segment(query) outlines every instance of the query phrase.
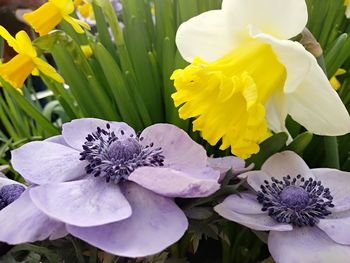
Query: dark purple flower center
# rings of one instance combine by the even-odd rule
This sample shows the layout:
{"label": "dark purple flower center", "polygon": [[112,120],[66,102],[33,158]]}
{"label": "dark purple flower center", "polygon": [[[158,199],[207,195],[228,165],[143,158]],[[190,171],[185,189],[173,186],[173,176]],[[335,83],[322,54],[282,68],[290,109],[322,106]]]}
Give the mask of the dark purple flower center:
{"label": "dark purple flower center", "polygon": [[261,185],[261,191],[258,191],[257,196],[258,202],[262,204],[262,211],[267,211],[269,215],[279,223],[286,223],[298,226],[313,226],[331,213],[328,209],[334,207],[332,203],[333,198],[331,195],[329,188],[325,188],[320,181],[316,181],[311,178],[306,179],[300,175],[292,179],[288,174],[281,182],[273,177],[271,179],[272,182],[264,181],[264,185]]}
{"label": "dark purple flower center", "polygon": [[8,184],[10,185],[6,185],[0,188],[0,210],[1,210],[13,202],[20,197],[20,195],[24,192],[25,188],[22,185],[18,184]]}
{"label": "dark purple flower center", "polygon": [[81,156],[80,160],[87,160],[89,163],[85,169],[88,174],[91,174],[96,177],[104,177],[107,182],[112,181],[116,183],[126,181],[128,177],[136,168],[146,166],[163,166],[164,158],[161,147],[154,147],[154,144],[144,145],[140,142],[144,139],[141,137],[132,135],[126,136],[124,131],[120,129],[120,135],[117,136],[114,131],[111,131],[111,127],[108,123],[105,130],[98,127],[97,128],[96,132],[89,134],[83,146],[83,150],[80,154]]}

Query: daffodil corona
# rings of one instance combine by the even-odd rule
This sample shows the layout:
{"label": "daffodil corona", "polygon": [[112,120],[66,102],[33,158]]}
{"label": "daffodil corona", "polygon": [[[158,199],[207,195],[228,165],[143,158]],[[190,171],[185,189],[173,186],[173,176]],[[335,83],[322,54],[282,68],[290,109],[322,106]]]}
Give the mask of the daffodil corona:
{"label": "daffodil corona", "polygon": [[268,137],[271,131],[275,132],[286,131],[285,120],[288,114],[307,129],[315,134],[335,136],[344,134],[350,131],[350,119],[347,111],[313,56],[299,43],[289,40],[300,33],[307,23],[307,8],[304,0],[223,0],[222,9],[205,12],[183,23],[177,31],[176,40],[177,46],[184,59],[191,63],[187,68],[175,71],[172,76],[176,90],[172,97],[179,110],[180,117],[184,119],[194,118],[193,129],[200,131],[203,138],[213,145],[221,141],[221,149],[231,148],[231,152],[239,157],[246,158],[259,151],[259,143]]}
{"label": "daffodil corona", "polygon": [[34,29],[37,32],[42,36],[48,34],[52,30],[63,20],[67,22],[73,27],[76,32],[80,33],[84,32],[83,28],[90,29],[88,24],[72,17],[70,15],[74,10],[74,5],[72,0],[47,0],[49,1],[34,11],[30,13],[25,14],[23,17]]}
{"label": "daffodil corona", "polygon": [[172,96],[177,107],[183,104],[179,111],[180,117],[185,119],[193,117],[198,117],[193,123],[193,129],[201,131],[203,136],[210,144],[214,145],[222,138],[221,150],[231,147],[232,153],[246,159],[251,154],[259,151],[258,144],[271,134],[267,128],[264,105],[274,90],[282,90],[286,75],[286,71],[283,65],[279,63],[270,45],[254,40],[246,45],[236,49],[213,63],[207,63],[198,57],[193,60],[192,64],[185,69],[175,71],[171,78],[175,80],[176,93]]}
{"label": "daffodil corona", "polygon": [[0,26],[0,36],[4,38],[7,42],[18,54],[12,59],[8,62],[0,65],[0,75],[3,79],[11,84],[14,88],[19,89],[22,87],[25,80],[30,74],[37,75],[41,72],[46,75],[57,81],[62,83],[63,81],[62,77],[58,74],[54,68],[46,62],[38,57],[35,48],[33,47],[30,39],[26,32],[22,31],[18,32],[14,39],[4,27]]}

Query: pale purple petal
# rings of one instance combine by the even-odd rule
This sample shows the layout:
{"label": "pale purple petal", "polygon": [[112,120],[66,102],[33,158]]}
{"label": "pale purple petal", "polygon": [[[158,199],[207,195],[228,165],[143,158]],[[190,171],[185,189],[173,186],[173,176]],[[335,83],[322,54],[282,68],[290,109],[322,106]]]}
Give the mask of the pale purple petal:
{"label": "pale purple petal", "polygon": [[79,178],[85,175],[85,167],[87,163],[79,160],[80,157],[79,152],[71,148],[53,142],[37,141],[28,143],[17,149],[11,152],[12,156],[11,162],[14,169],[18,172],[28,181],[35,184],[44,184],[68,181]]}
{"label": "pale purple petal", "polygon": [[43,141],[49,142],[56,143],[66,146],[70,147],[66,142],[64,139],[65,138],[61,135],[56,135],[58,136],[54,136],[46,139]]}
{"label": "pale purple petal", "polygon": [[314,178],[309,168],[301,157],[295,153],[291,151],[285,151],[280,153],[277,153],[270,157],[262,166],[261,170],[272,177],[274,177],[279,180],[282,180],[284,176],[290,175],[291,177],[295,177],[299,174],[307,179],[310,177]]}
{"label": "pale purple petal", "polygon": [[313,169],[311,170],[314,175],[317,179],[321,181],[323,186],[330,189],[330,192],[333,197],[332,203],[336,206],[331,210],[338,211],[342,211],[350,209],[350,173],[341,171],[334,169],[321,168],[319,169]]}
{"label": "pale purple petal", "polygon": [[261,190],[260,186],[265,184],[264,181],[266,180],[270,182],[271,181],[271,177],[262,171],[251,171],[239,175],[238,177],[242,179],[246,179],[248,184],[256,191],[260,191]]}
{"label": "pale purple petal", "polygon": [[130,218],[114,223],[96,227],[85,228],[72,226],[67,226],[68,231],[73,235],[109,253],[121,256],[130,257],[142,257],[160,252],[180,239],[188,227],[187,219],[181,209],[177,207],[173,200],[160,196],[132,183],[127,183],[123,185],[125,195],[131,205],[133,213]]}
{"label": "pale purple petal", "polygon": [[207,157],[206,152],[203,147],[192,140],[188,134],[179,128],[173,125],[169,124],[156,124],[146,128],[139,136],[144,138],[141,144],[148,145],[154,142],[154,148],[161,147],[163,151],[163,155],[166,157],[164,162],[165,166],[173,168],[181,168],[192,169],[204,168],[207,164]]}
{"label": "pale purple petal", "polygon": [[237,157],[231,156],[228,156],[224,157],[214,158],[208,157],[208,162],[209,166],[216,170],[220,171],[220,177],[219,181],[220,181],[225,178],[226,173],[230,170],[235,174],[237,174],[251,170],[254,166],[252,163],[249,167],[245,167],[245,161],[242,159]]}
{"label": "pale purple petal", "polygon": [[66,225],[63,223],[61,223],[57,228],[53,230],[52,234],[50,235],[49,240],[54,240],[62,238],[70,234],[68,232],[66,229]]}
{"label": "pale purple petal", "polygon": [[[260,231],[267,231],[271,230],[278,231],[289,231],[293,229],[292,225],[279,223],[273,219],[266,213],[261,213],[258,209],[257,205],[252,206],[251,214],[246,213],[244,214],[235,211],[242,211],[246,212],[249,211],[248,205],[253,203],[251,196],[248,200],[244,200],[247,196],[243,196],[242,200],[237,200],[237,197],[231,195],[225,199],[222,203],[214,207],[214,210],[223,217],[230,220],[243,225],[249,228]],[[245,203],[241,206],[237,205],[239,201]]]}
{"label": "pale purple petal", "polygon": [[304,262],[310,263],[349,262],[350,254],[350,246],[341,245],[336,243],[323,232],[316,227],[297,227],[292,230],[294,231],[281,232],[271,231],[269,236],[268,243],[269,250],[276,263],[300,263]]}
{"label": "pale purple petal", "polygon": [[191,172],[175,170],[170,168],[160,167],[142,167],[137,169],[132,173],[130,175],[128,179],[152,191],[164,196],[171,197],[204,197],[210,195],[215,192],[221,187],[218,181],[220,175],[219,172],[208,167],[200,170],[191,171]]}
{"label": "pale purple petal", "polygon": [[17,244],[29,242],[33,242],[46,239],[52,234],[54,230],[62,224],[49,218],[36,207],[32,202],[27,191],[26,191],[15,201],[0,211],[0,220],[1,224],[0,241],[10,244]]}
{"label": "pale purple petal", "polygon": [[49,216],[68,224],[86,227],[100,225],[118,221],[126,218],[131,215],[131,207],[121,192],[119,186],[111,183],[106,183],[106,181],[100,178],[82,180],[55,184],[44,185],[31,189],[30,194],[33,201],[37,206],[40,209]]}
{"label": "pale purple petal", "polygon": [[249,192],[242,192],[238,194],[234,194],[227,197],[222,204],[225,208],[226,209],[242,214],[267,214],[260,209],[262,209],[262,205],[258,203],[256,194]]}
{"label": "pale purple petal", "polygon": [[220,171],[220,173],[225,173],[231,169],[233,172],[238,173],[242,171],[245,171],[245,161],[242,159],[237,157],[231,156],[227,156],[225,157],[221,157],[215,158],[209,157],[208,159],[208,163],[212,168]]}
{"label": "pale purple petal", "polygon": [[337,214],[336,214],[331,217],[326,217],[325,219],[321,219],[317,226],[322,230],[331,238],[336,242],[340,244],[349,245],[350,245],[350,217],[343,217],[339,216],[338,218]]}
{"label": "pale purple petal", "polygon": [[[102,129],[106,129],[106,124],[110,124],[110,130],[115,132],[118,138],[126,136],[135,135],[135,131],[131,127],[125,123],[121,122],[117,122],[107,121],[99,119],[93,118],[83,118],[81,119],[75,119],[68,123],[63,124],[62,129],[62,134],[66,142],[72,147],[80,151],[83,150],[82,146],[86,140],[87,135],[97,131],[97,127],[100,127]],[[124,134],[121,134],[121,130],[123,130]]]}

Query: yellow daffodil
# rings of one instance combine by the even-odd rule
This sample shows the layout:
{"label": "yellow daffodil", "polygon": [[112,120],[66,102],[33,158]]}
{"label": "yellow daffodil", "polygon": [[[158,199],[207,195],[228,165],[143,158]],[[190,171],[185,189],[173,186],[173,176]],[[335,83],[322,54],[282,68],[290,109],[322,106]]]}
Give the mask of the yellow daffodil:
{"label": "yellow daffodil", "polygon": [[89,1],[85,0],[74,0],[74,5],[77,10],[78,10],[82,17],[87,18],[92,18],[94,17],[92,5]]}
{"label": "yellow daffodil", "polygon": [[24,14],[24,18],[34,29],[37,32],[41,35],[45,35],[55,28],[63,19],[73,27],[76,32],[80,33],[84,33],[83,27],[87,29],[91,29],[88,24],[72,17],[70,15],[74,10],[74,5],[72,0],[47,0],[49,1],[34,11],[33,12]]}
{"label": "yellow daffodil", "polygon": [[337,77],[342,75],[346,73],[346,70],[339,68],[334,75],[330,80],[331,86],[336,90],[338,90],[341,86],[341,84],[337,78]]}
{"label": "yellow daffodil", "polygon": [[174,71],[172,77],[176,90],[172,96],[176,106],[180,107],[179,114],[182,119],[195,118],[192,128],[201,132],[202,137],[213,145],[221,141],[221,149],[231,148],[231,152],[239,157],[246,158],[259,151],[259,144],[270,135],[270,131],[277,132],[286,131],[285,120],[288,114],[308,130],[316,134],[335,136],[350,132],[350,120],[348,112],[315,59],[302,45],[289,39],[299,34],[307,23],[307,8],[304,0],[223,0],[222,9],[205,12],[187,21],[179,27],[176,37],[177,46],[184,59],[191,63],[187,68]]}
{"label": "yellow daffodil", "polygon": [[7,42],[18,54],[8,62],[0,65],[0,76],[5,80],[11,84],[14,88],[18,89],[22,88],[23,84],[25,80],[30,74],[35,75],[39,75],[39,71],[40,72],[57,81],[58,82],[63,83],[63,79],[56,71],[53,67],[43,60],[37,57],[37,53],[35,49],[32,45],[31,41],[29,37],[25,31],[21,31],[16,34],[15,38],[11,36],[7,30],[4,27],[0,26],[0,36],[6,40]]}
{"label": "yellow daffodil", "polygon": [[345,8],[346,6],[346,10],[345,14],[347,18],[350,18],[350,0],[345,0],[344,3]]}

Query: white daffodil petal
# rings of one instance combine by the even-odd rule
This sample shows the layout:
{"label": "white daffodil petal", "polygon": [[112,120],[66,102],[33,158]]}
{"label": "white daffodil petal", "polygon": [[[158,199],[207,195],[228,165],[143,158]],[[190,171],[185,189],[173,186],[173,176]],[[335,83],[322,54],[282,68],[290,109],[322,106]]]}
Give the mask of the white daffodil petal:
{"label": "white daffodil petal", "polygon": [[348,6],[346,8],[346,13],[345,14],[347,18],[350,18],[350,4],[348,4]]}
{"label": "white daffodil petal", "polygon": [[308,17],[305,0],[237,0],[224,0],[222,6],[222,10],[229,12],[241,22],[253,25],[258,28],[263,32],[280,39],[288,39],[293,37],[300,33],[306,25]]}
{"label": "white daffodil petal", "polygon": [[285,93],[293,92],[299,85],[308,73],[313,65],[313,64],[317,63],[314,57],[308,52],[305,49],[300,43],[288,40],[279,40],[269,35],[260,32],[258,28],[251,26],[250,25],[249,29],[251,37],[259,39],[264,42],[271,45],[274,52],[275,52],[279,62],[285,66],[287,73],[287,78],[285,82],[284,89]]}
{"label": "white daffodil petal", "polygon": [[266,118],[269,129],[276,133],[279,132],[283,131],[287,132],[287,130],[285,126],[285,120],[287,116],[287,106],[286,101],[284,95],[282,91],[275,91],[271,96],[265,105],[266,114]]}
{"label": "white daffodil petal", "polygon": [[181,24],[177,31],[176,38],[176,43],[180,53],[185,60],[191,63],[194,57],[198,56],[207,61],[211,62],[221,57],[239,45],[240,38],[238,29],[243,32],[244,27],[240,26],[236,23],[231,22],[229,16],[224,12],[220,10],[213,10],[201,14]]}
{"label": "white daffodil petal", "polygon": [[344,135],[350,131],[350,118],[348,113],[337,93],[332,88],[326,77],[319,67],[314,66],[301,84],[293,93],[287,94],[288,98],[288,111],[294,120],[301,124],[309,131],[319,135],[335,136]]}

